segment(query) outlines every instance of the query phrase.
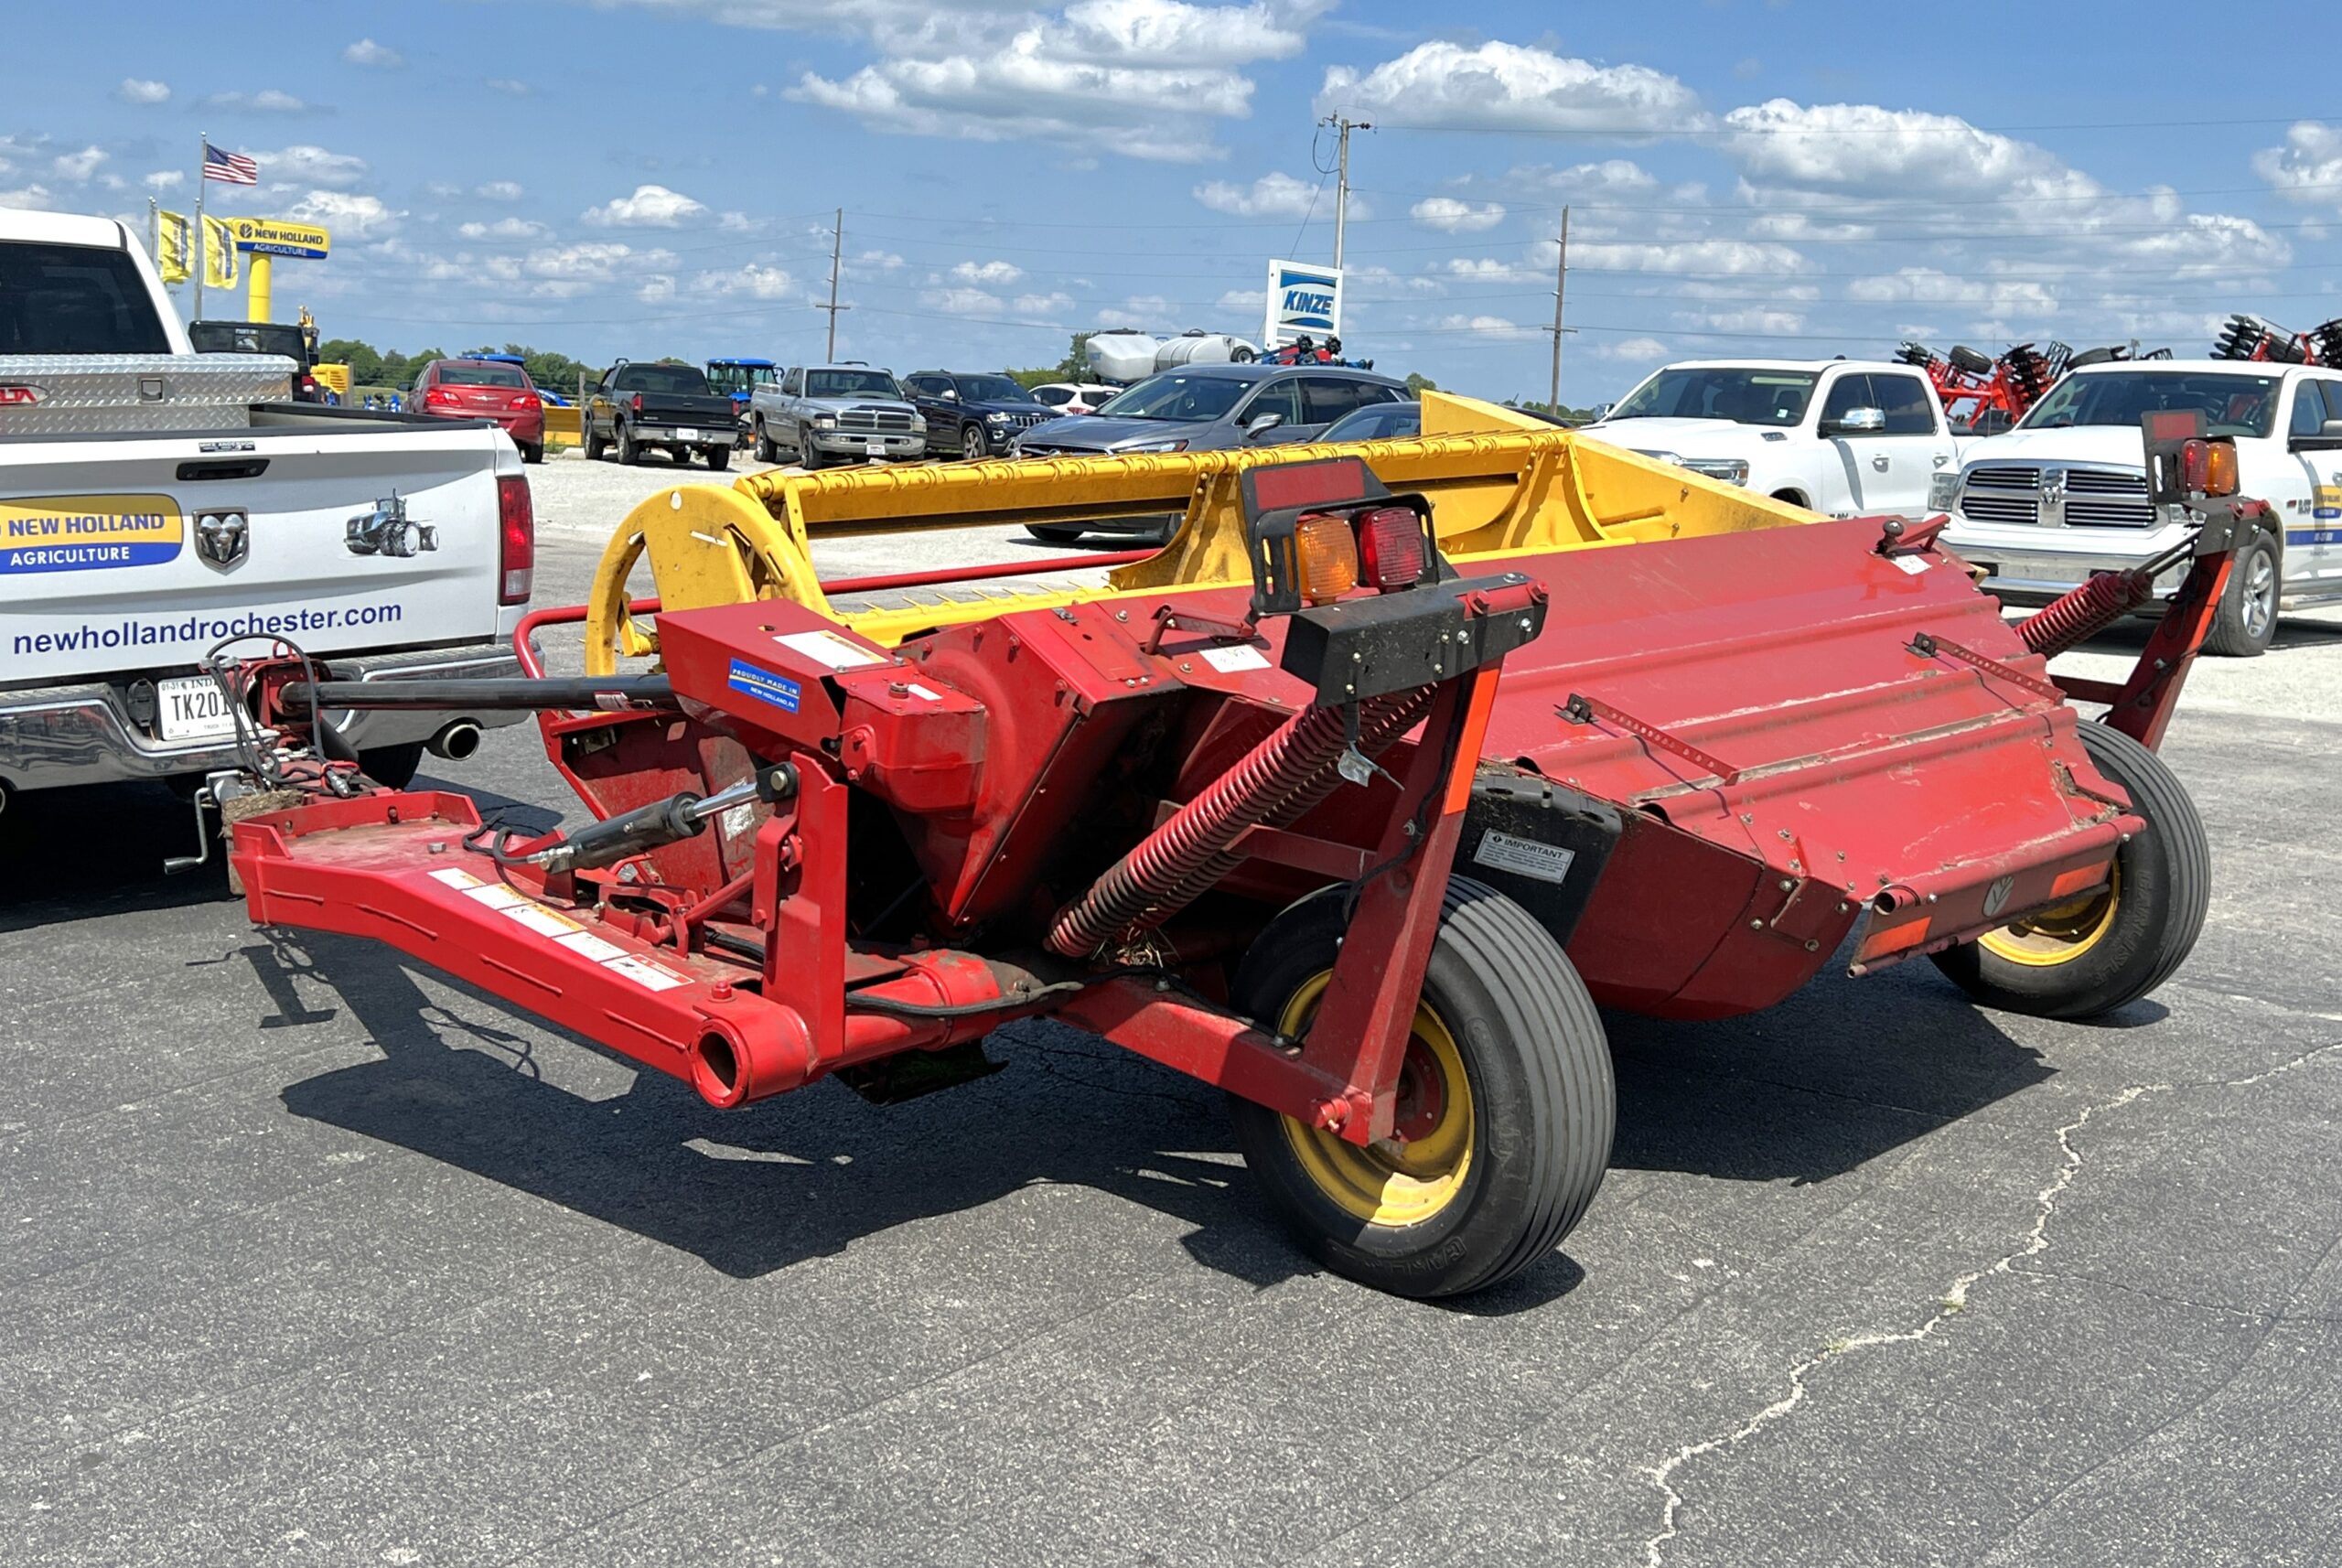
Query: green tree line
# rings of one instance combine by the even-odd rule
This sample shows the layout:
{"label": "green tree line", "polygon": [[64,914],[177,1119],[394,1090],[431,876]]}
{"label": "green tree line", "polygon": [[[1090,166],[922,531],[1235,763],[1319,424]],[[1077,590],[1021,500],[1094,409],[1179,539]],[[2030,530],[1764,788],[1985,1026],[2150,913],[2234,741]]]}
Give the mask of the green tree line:
{"label": "green tree line", "polygon": [[533,384],[564,396],[575,392],[582,374],[589,382],[599,379],[601,369],[557,352],[510,342],[499,349],[487,344],[467,348],[453,355],[436,346],[408,353],[396,349],[379,349],[361,339],[331,338],[319,343],[318,357],[322,362],[349,364],[353,386],[404,388],[411,385],[416,373],[434,360],[496,353],[520,356]]}

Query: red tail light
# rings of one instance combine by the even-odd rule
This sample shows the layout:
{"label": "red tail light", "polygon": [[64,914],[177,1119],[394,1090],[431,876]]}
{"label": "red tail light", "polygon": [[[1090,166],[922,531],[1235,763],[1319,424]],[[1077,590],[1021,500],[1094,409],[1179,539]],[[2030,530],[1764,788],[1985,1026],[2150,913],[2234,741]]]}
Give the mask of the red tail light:
{"label": "red tail light", "polygon": [[1359,541],[1363,579],[1385,593],[1415,585],[1423,578],[1425,558],[1423,527],[1417,513],[1407,507],[1380,507],[1362,513],[1358,520]]}
{"label": "red tail light", "polygon": [[451,390],[434,386],[426,391],[424,400],[424,407],[454,407],[459,404],[457,394]]}
{"label": "red tail light", "polygon": [[638,392],[631,397],[631,410],[639,414],[643,409],[643,399],[641,394]]}
{"label": "red tail light", "polygon": [[537,400],[532,395],[522,394],[512,397],[509,402],[508,407],[514,410],[526,410],[537,405]]}
{"label": "red tail light", "polygon": [[527,603],[532,592],[534,535],[532,500],[527,478],[521,475],[505,475],[498,478],[500,532],[500,606]]}

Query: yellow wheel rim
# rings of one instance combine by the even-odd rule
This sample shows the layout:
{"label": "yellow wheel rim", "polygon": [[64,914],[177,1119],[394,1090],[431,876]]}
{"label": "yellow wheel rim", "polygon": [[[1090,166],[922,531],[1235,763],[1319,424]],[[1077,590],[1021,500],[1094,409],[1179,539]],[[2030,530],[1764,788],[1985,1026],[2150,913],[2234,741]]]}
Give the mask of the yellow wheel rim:
{"label": "yellow wheel rim", "polygon": [[[1470,1170],[1475,1128],[1474,1100],[1462,1057],[1448,1028],[1427,1003],[1419,1003],[1401,1073],[1397,1128],[1403,1136],[1362,1147],[1288,1116],[1282,1122],[1298,1166],[1325,1196],[1346,1212],[1369,1223],[1395,1227],[1416,1224],[1434,1217],[1460,1196]],[[1300,986],[1283,1011],[1278,1027],[1290,1037],[1303,1035],[1330,980],[1330,969]]]}
{"label": "yellow wheel rim", "polygon": [[2072,962],[2096,947],[2111,929],[2121,897],[2121,874],[2119,863],[2111,869],[2107,885],[2064,904],[2036,912],[1976,940],[1982,949],[2012,963],[2047,968]]}
{"label": "yellow wheel rim", "polygon": [[733,489],[689,484],[658,491],[633,509],[605,552],[590,595],[585,635],[585,671],[592,677],[615,673],[619,658],[656,653],[655,629],[635,623],[628,611],[630,574],[647,553],[656,595],[669,611],[771,599],[790,599],[824,615],[831,613],[800,534],[772,516],[762,503]]}

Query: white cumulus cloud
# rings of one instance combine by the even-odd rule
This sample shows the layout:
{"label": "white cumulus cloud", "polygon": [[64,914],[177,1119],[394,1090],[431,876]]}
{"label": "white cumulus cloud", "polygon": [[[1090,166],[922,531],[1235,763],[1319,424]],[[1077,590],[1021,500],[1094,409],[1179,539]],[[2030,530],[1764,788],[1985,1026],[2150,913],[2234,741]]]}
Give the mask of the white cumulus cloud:
{"label": "white cumulus cloud", "polygon": [[960,316],[981,316],[996,315],[1004,308],[1003,300],[996,295],[972,286],[927,291],[920,298],[927,308]]}
{"label": "white cumulus cloud", "polygon": [[167,84],[158,80],[125,78],[116,87],[114,96],[122,102],[145,105],[159,104],[168,101],[172,91]]}
{"label": "white cumulus cloud", "polygon": [[965,261],[956,264],[951,270],[951,276],[963,284],[997,286],[1015,284],[1025,276],[1024,269],[1004,260],[991,260],[983,262]]}
{"label": "white cumulus cloud", "polygon": [[709,209],[701,202],[660,185],[647,184],[638,187],[631,196],[617,198],[600,206],[589,209],[582,215],[586,223],[600,227],[676,227],[685,220],[704,214]]}
{"label": "white cumulus cloud", "polygon": [[58,178],[77,183],[84,183],[91,179],[110,156],[96,145],[90,145],[78,152],[60,155],[52,159],[51,170]]}
{"label": "white cumulus cloud", "polygon": [[367,68],[393,70],[405,65],[404,57],[396,50],[368,38],[363,38],[344,48],[341,57],[345,62]]}
{"label": "white cumulus cloud", "polygon": [[[1332,199],[1322,197],[1322,186],[1280,172],[1270,173],[1246,185],[1214,180],[1193,188],[1191,194],[1198,202],[1213,210],[1240,217],[1300,220],[1320,204],[1329,217],[1332,211]],[[1363,219],[1371,211],[1367,203],[1354,193],[1349,207],[1350,217]]]}
{"label": "white cumulus cloud", "polygon": [[2280,197],[2294,202],[2342,209],[2342,128],[2315,121],[2301,121],[2289,127],[2283,147],[2261,149],[2251,158],[2253,170]]}
{"label": "white cumulus cloud", "polygon": [[1444,232],[1476,232],[1493,228],[1503,220],[1508,209],[1499,202],[1472,202],[1447,197],[1431,197],[1416,202],[1410,209],[1410,216],[1420,225]]}
{"label": "white cumulus cloud", "polygon": [[1515,132],[1608,132],[1631,135],[1683,128],[1697,120],[1698,98],[1681,80],[1637,64],[1606,67],[1538,48],[1492,41],[1474,47],[1434,40],[1361,74],[1349,67],[1329,67],[1316,102],[1320,113],[1340,111],[1370,119],[1380,115],[1410,125]]}
{"label": "white cumulus cloud", "polygon": [[321,224],[333,232],[337,242],[365,242],[385,239],[397,232],[407,213],[389,209],[379,198],[328,189],[312,189],[284,209],[283,216],[296,220]]}
{"label": "white cumulus cloud", "polygon": [[269,179],[344,190],[362,182],[370,172],[366,161],[355,156],[334,153],[317,145],[303,144],[251,155]]}

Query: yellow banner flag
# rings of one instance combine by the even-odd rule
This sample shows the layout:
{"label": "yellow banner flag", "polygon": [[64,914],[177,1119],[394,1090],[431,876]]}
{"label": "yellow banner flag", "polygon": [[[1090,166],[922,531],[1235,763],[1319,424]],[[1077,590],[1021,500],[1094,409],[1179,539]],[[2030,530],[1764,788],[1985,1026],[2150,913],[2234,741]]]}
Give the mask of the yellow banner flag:
{"label": "yellow banner flag", "polygon": [[229,222],[205,214],[202,220],[204,231],[204,285],[209,288],[233,288],[239,285],[239,264],[233,232]]}
{"label": "yellow banner flag", "polygon": [[167,286],[187,283],[191,276],[193,249],[191,225],[187,215],[164,210],[157,213],[157,264],[162,280]]}

